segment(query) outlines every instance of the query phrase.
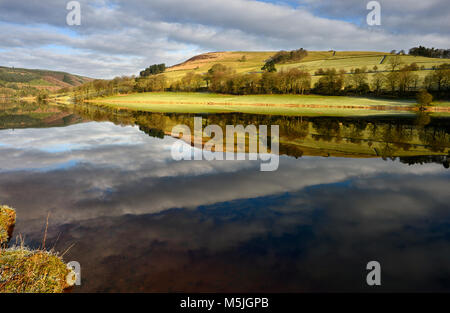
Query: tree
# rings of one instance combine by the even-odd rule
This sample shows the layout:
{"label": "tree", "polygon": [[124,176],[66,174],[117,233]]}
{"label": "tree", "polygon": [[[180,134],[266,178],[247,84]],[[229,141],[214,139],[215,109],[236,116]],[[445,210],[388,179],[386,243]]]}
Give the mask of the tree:
{"label": "tree", "polygon": [[445,63],[437,67],[433,74],[433,80],[437,86],[439,91],[443,90],[448,88],[450,84],[450,64]]}
{"label": "tree", "polygon": [[398,81],[399,79],[399,89],[401,93],[403,93],[407,91],[413,87],[414,84],[416,87],[419,78],[418,75],[412,72],[416,70],[417,65],[414,63],[409,66],[405,66],[399,70]]}
{"label": "tree", "polygon": [[396,92],[399,80],[399,73],[397,72],[390,72],[385,76],[386,79],[386,83],[392,94],[393,94]]}
{"label": "tree", "polygon": [[310,74],[297,68],[293,68],[285,72],[280,72],[277,76],[278,89],[280,93],[293,93],[295,94],[299,93],[304,94],[305,90],[310,90],[311,79]]}
{"label": "tree", "polygon": [[275,66],[275,62],[271,60],[267,62],[266,62],[264,66],[260,69],[266,72],[270,72],[270,73],[278,71],[277,70]]}
{"label": "tree", "polygon": [[383,86],[386,80],[386,78],[384,74],[380,72],[377,72],[373,75],[371,83],[372,87],[372,88],[378,96],[380,94],[383,88]]}
{"label": "tree", "polygon": [[199,74],[195,74],[195,72],[189,72],[181,79],[181,83],[180,81],[177,89],[190,92],[190,91],[194,91],[198,90],[201,86],[203,82],[203,77]]}
{"label": "tree", "polygon": [[273,72],[266,72],[262,74],[261,82],[261,86],[262,92],[267,94],[271,94],[275,92],[277,88],[277,74]]}
{"label": "tree", "polygon": [[247,58],[244,54],[239,60],[239,62],[246,62],[247,60]]}
{"label": "tree", "polygon": [[425,110],[425,107],[431,105],[431,103],[433,99],[432,95],[427,92],[427,91],[423,89],[422,91],[421,89],[417,95],[417,102],[418,106],[421,111]]}
{"label": "tree", "polygon": [[316,92],[320,94],[335,95],[339,94],[342,89],[344,85],[344,76],[342,72],[337,73],[336,69],[332,68],[333,69],[328,69],[324,72],[324,76],[321,77],[314,87]]}
{"label": "tree", "polygon": [[369,89],[368,84],[368,75],[367,70],[364,66],[364,68],[356,68],[353,72],[350,77],[350,82],[357,92],[361,94],[367,92],[367,89]]}
{"label": "tree", "polygon": [[394,71],[402,64],[401,57],[398,55],[394,55],[396,56],[390,56],[389,59],[388,63],[391,71],[393,72]]}
{"label": "tree", "polygon": [[224,92],[226,86],[225,86],[227,79],[233,75],[235,71],[230,67],[228,67],[222,64],[214,64],[208,71],[208,72],[204,78],[210,90],[216,92]]}
{"label": "tree", "polygon": [[166,86],[166,78],[164,74],[160,74],[158,75],[154,75],[147,77],[137,79],[136,82],[135,89],[139,92],[147,92],[160,91],[164,91]]}
{"label": "tree", "polygon": [[429,91],[431,91],[433,89],[434,79],[434,73],[430,72],[432,73],[427,74],[424,79],[424,87]]}

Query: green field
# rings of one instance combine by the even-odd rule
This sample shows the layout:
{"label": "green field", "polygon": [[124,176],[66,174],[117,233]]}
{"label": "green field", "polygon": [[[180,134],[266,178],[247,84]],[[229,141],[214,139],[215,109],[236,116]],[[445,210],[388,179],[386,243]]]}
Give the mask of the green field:
{"label": "green field", "polygon": [[[398,114],[409,114],[414,106],[415,101],[409,100],[386,100],[380,99],[334,96],[304,95],[253,95],[239,96],[205,93],[189,93],[161,92],[159,93],[141,93],[122,96],[116,96],[97,99],[91,102],[118,108],[155,112],[200,113],[240,112],[245,113],[290,115],[325,115],[336,116],[359,115]],[[442,103],[439,105],[448,107],[450,103]]]}
{"label": "green field", "polygon": [[[354,51],[338,52],[327,51],[308,51],[308,56],[303,59],[299,62],[276,65],[278,71],[293,68],[300,68],[309,71],[312,76],[319,68],[334,68],[348,72],[353,68],[367,67],[368,70],[372,70],[374,66],[378,67],[377,71],[384,71],[388,70],[389,64],[389,59],[394,56],[386,52],[376,52]],[[206,73],[214,64],[220,63],[233,68],[238,73],[243,73],[260,72],[262,67],[267,59],[274,55],[277,51],[269,51],[267,52],[223,52],[207,53],[193,58],[181,64],[170,67],[166,71],[166,76],[169,82],[171,82],[181,79],[187,72],[194,72],[198,74]],[[434,58],[420,57],[405,55],[401,55],[401,62],[405,65],[415,63],[420,67],[424,66],[425,69],[416,72],[422,80],[433,66],[439,65],[445,63],[450,63],[450,60]],[[313,76],[312,81],[313,85],[318,79],[318,76]],[[244,55],[246,59],[244,62],[240,61]],[[370,79],[372,74],[368,74]]]}

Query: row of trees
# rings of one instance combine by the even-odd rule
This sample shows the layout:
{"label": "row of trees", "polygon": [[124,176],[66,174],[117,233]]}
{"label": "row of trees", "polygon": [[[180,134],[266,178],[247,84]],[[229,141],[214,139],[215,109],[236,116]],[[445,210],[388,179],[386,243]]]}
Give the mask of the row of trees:
{"label": "row of trees", "polygon": [[409,55],[420,56],[435,58],[450,58],[450,49],[443,49],[427,48],[423,46],[418,46],[420,47],[414,47],[409,50]]}
{"label": "row of trees", "polygon": [[134,88],[137,92],[143,92],[160,91],[164,91],[166,87],[166,83],[167,84],[165,75],[161,74],[157,75],[153,75],[148,77],[141,78],[137,78],[136,81]]}
{"label": "row of trees", "polygon": [[291,51],[280,51],[275,54],[275,55],[268,59],[262,68],[263,71],[268,72],[276,72],[276,64],[279,64],[291,62],[297,62],[301,60],[306,57],[308,53],[305,49],[301,48],[300,49]]}
{"label": "row of trees", "polygon": [[[408,65],[402,65],[394,61],[390,65],[389,70],[385,72],[373,71],[368,71],[366,67],[353,69],[348,74],[343,70],[338,71],[334,69],[319,70],[316,74],[321,76],[311,92],[320,94],[331,95],[361,95],[365,94],[386,95],[398,95],[402,96],[409,95],[416,92],[420,89],[424,88],[430,91],[434,91],[448,96],[450,89],[450,64],[443,64],[428,73],[422,81],[417,72],[419,68],[415,63]],[[369,73],[373,73],[370,77]]]}
{"label": "row of trees", "polygon": [[291,93],[296,94],[314,93],[328,95],[364,95],[373,94],[377,95],[412,96],[420,89],[425,88],[430,91],[449,93],[450,89],[450,64],[443,64],[430,71],[422,81],[418,73],[419,68],[417,64],[402,65],[396,57],[389,62],[387,71],[381,72],[374,68],[371,72],[366,67],[352,69],[349,74],[345,70],[327,69],[320,69],[316,73],[320,78],[311,89],[311,75],[306,71],[296,68],[280,72],[266,71],[262,74],[236,74],[233,69],[221,64],[216,64],[204,75],[189,73],[179,81],[172,84],[169,90],[178,91],[194,91],[201,90],[206,85],[207,89],[213,92],[236,94],[255,94],[259,93],[268,94],[276,93],[281,94]]}
{"label": "row of trees", "polygon": [[309,91],[311,86],[311,76],[308,72],[295,68],[287,71],[275,72],[267,71],[261,75],[256,73],[238,74],[231,68],[221,64],[216,64],[204,75],[189,73],[179,81],[172,84],[170,89],[174,91],[193,91],[200,90],[206,83],[206,88],[213,92],[235,94],[239,95],[248,94],[257,94],[261,93],[268,94],[276,93],[283,94],[291,93],[296,94],[303,94]]}
{"label": "row of trees", "polygon": [[[94,80],[77,87],[73,89],[75,98],[76,100],[91,99],[89,98],[108,96],[119,94],[127,94],[135,92],[140,92],[163,91],[167,89],[167,81],[164,74],[158,74],[145,77],[139,77],[137,78],[133,76],[129,77],[125,76],[115,78],[111,80]],[[62,93],[68,90],[61,90]]]}
{"label": "row of trees", "polygon": [[165,72],[166,68],[166,65],[164,64],[155,64],[150,66],[144,70],[140,72],[140,76],[143,77],[148,77],[148,76],[160,74]]}
{"label": "row of trees", "polygon": [[[116,94],[126,94],[136,92],[137,79],[133,76],[130,77],[124,76],[120,77],[117,77],[111,80],[97,80],[91,81],[77,87],[73,88],[75,100],[80,100],[87,99],[95,97],[108,96]],[[67,92],[67,90],[63,89],[59,92]]]}
{"label": "row of trees", "polygon": [[119,77],[109,81],[105,80],[95,80],[75,88],[75,93],[78,98],[86,98],[111,95],[119,93],[124,94],[136,92],[162,91],[166,90],[191,92],[208,90],[212,92],[241,95],[250,94],[302,94],[313,93],[327,95],[366,95],[413,96],[420,89],[424,88],[431,92],[436,92],[448,95],[450,88],[450,64],[443,64],[428,73],[423,80],[418,76],[418,64],[402,65],[394,61],[389,64],[389,70],[384,72],[371,72],[366,67],[352,69],[349,74],[343,70],[330,69],[320,70],[315,73],[320,77],[311,89],[311,76],[308,72],[298,68],[293,68],[286,71],[275,72],[267,71],[261,74],[255,73],[238,74],[230,67],[220,64],[215,64],[206,74],[198,74],[194,72],[189,72],[181,79],[169,85],[164,74],[153,75],[146,77]]}
{"label": "row of trees", "polygon": [[301,48],[300,49],[291,51],[280,51],[278,52],[272,57],[269,60],[274,62],[276,64],[280,64],[290,62],[299,61],[306,57],[308,53],[305,49]]}

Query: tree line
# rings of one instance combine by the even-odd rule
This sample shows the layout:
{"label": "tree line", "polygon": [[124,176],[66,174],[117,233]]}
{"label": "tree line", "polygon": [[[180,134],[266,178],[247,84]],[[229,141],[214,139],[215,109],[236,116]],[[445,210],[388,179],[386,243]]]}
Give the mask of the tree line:
{"label": "tree line", "polygon": [[381,71],[375,66],[370,70],[366,67],[351,69],[349,74],[345,70],[327,69],[320,69],[314,74],[321,77],[310,91],[317,94],[332,95],[366,95],[387,96],[406,97],[415,95],[418,90],[425,89],[433,93],[438,97],[443,98],[449,97],[450,89],[450,64],[445,63],[435,67],[426,75],[424,79],[421,79],[417,72],[424,69],[419,67],[416,63],[409,64],[402,64],[400,57],[396,56],[389,59],[388,68],[386,71]]}
{"label": "tree line", "polygon": [[427,48],[423,46],[418,46],[420,47],[414,47],[409,50],[409,55],[418,56],[428,57],[433,58],[450,58],[450,49],[443,49]]}
{"label": "tree line", "polygon": [[216,64],[211,67],[207,73],[203,75],[191,73],[187,73],[181,80],[174,83],[170,86],[170,91],[197,91],[206,89],[212,92],[240,95],[253,94],[304,94],[309,92],[311,85],[311,75],[307,72],[303,70],[295,68],[278,72],[266,71],[262,74],[254,73],[237,74],[233,68],[220,64]]}
{"label": "tree line", "polygon": [[206,73],[200,74],[193,72],[186,73],[184,77],[170,84],[163,73],[137,77],[118,77],[111,80],[95,80],[75,88],[75,97],[79,99],[135,92],[168,91],[184,91],[188,92],[203,91],[240,95],[255,94],[307,94],[311,93],[325,95],[353,95],[360,96],[364,95],[398,97],[414,97],[420,89],[425,89],[438,98],[448,98],[450,94],[450,64],[446,63],[433,67],[423,79],[418,75],[418,71],[425,70],[424,66],[420,67],[415,63],[409,64],[403,64],[400,56],[395,55],[389,57],[387,67],[381,72],[376,65],[370,69],[366,67],[354,68],[349,72],[333,68],[319,69],[314,73],[316,82],[312,86],[312,78],[310,73],[302,68],[293,68],[279,71],[266,68],[262,73],[238,73],[231,67],[221,64],[215,64]]}
{"label": "tree line", "polygon": [[315,72],[315,76],[319,77],[313,87],[311,83],[311,75],[306,71],[299,68],[286,69],[279,72],[268,70],[261,74],[254,73],[238,74],[231,68],[221,64],[216,64],[205,74],[187,73],[185,77],[171,85],[169,91],[198,91],[207,89],[212,92],[242,95],[243,94],[304,94],[311,93],[325,95],[368,95],[398,97],[412,97],[421,89],[425,89],[440,97],[448,97],[450,90],[450,64],[442,64],[433,68],[422,80],[418,74],[419,66],[415,63],[402,65],[400,57],[395,56],[389,59],[387,71],[381,71],[375,66],[370,70],[366,67],[352,69],[348,72],[334,68],[320,69]]}
{"label": "tree line", "polygon": [[163,62],[163,64],[155,64],[150,66],[144,70],[140,72],[140,76],[143,77],[148,77],[148,76],[160,74],[165,72],[166,68],[166,66]]}
{"label": "tree line", "polygon": [[306,57],[308,53],[305,49],[301,48],[300,49],[291,51],[283,51],[283,50],[278,52],[273,56],[267,60],[262,68],[263,71],[270,72],[276,72],[276,64],[281,64],[291,62],[297,62],[301,60]]}

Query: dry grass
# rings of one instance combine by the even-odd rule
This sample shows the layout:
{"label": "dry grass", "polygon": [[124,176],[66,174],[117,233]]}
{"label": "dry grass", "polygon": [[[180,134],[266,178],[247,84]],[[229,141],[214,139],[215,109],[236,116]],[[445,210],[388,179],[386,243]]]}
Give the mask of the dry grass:
{"label": "dry grass", "polygon": [[15,224],[16,216],[15,210],[5,206],[0,206],[0,241],[2,246],[0,246],[0,293],[60,293],[72,286],[67,283],[67,277],[71,272],[60,256],[53,252],[45,251],[45,234],[44,237],[43,249],[35,250],[27,249],[22,242],[20,246],[9,248],[5,247],[11,235],[12,228]]}
{"label": "dry grass", "polygon": [[[190,59],[183,63],[171,67],[167,69],[165,74],[169,82],[172,82],[181,79],[187,72],[194,72],[198,74],[206,73],[214,64],[220,63],[228,66],[234,69],[238,73],[245,73],[249,72],[260,71],[266,60],[277,52],[243,52],[237,51],[235,52],[216,52],[203,54]],[[246,61],[241,63],[240,59],[244,56],[246,57]]]}
{"label": "dry grass", "polygon": [[66,281],[66,277],[69,275],[70,271],[60,257],[54,253],[41,250],[30,250],[22,246],[8,249],[2,249],[0,255],[0,293],[60,293],[70,287]]}
{"label": "dry grass", "polygon": [[15,210],[7,206],[0,206],[0,244],[4,244],[7,243],[11,234],[12,229],[15,224],[16,220],[16,215]]}

